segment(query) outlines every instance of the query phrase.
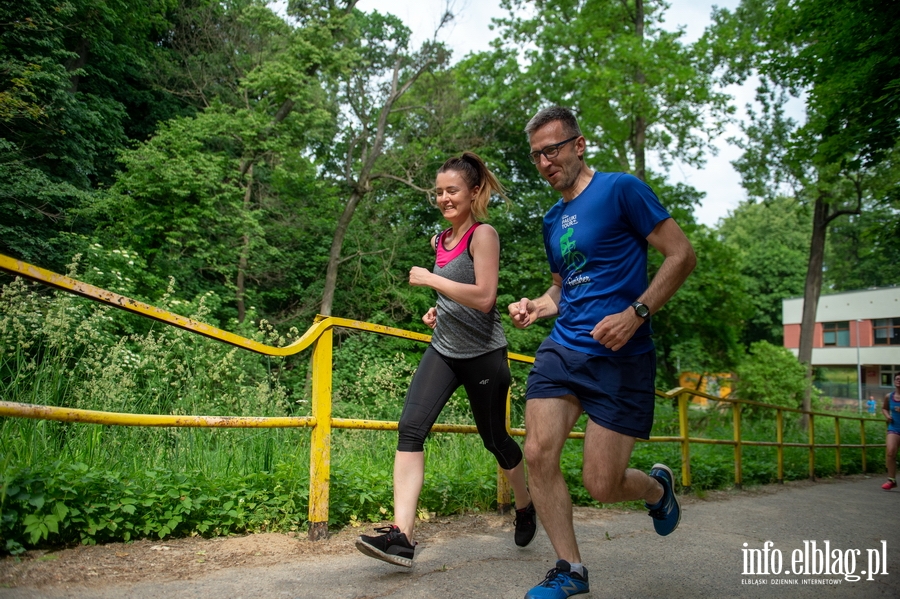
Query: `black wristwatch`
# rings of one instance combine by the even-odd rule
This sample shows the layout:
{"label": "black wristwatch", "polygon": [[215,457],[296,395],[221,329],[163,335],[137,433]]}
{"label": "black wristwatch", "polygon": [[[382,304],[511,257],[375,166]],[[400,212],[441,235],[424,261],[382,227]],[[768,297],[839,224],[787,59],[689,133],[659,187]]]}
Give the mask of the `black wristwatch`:
{"label": "black wristwatch", "polygon": [[638,316],[645,320],[650,316],[650,311],[648,307],[644,304],[638,301],[636,301],[631,304],[631,306],[635,311]]}

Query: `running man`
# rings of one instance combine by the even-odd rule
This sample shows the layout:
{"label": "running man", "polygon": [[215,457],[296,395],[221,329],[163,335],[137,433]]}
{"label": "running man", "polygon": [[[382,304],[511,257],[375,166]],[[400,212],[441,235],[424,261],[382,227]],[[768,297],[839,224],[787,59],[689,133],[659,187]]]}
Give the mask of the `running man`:
{"label": "running man", "polygon": [[[604,503],[644,499],[659,535],[668,535],[679,525],[681,510],[674,493],[674,476],[668,466],[657,463],[648,474],[627,467],[636,438],[648,439],[654,414],[656,361],[649,317],[661,308],[681,286],[697,262],[690,242],[647,185],[629,174],[595,172],[584,163],[586,141],[573,114],[566,108],[552,107],[539,111],[526,126],[531,158],[539,172],[562,197],[543,218],[543,235],[553,283],[543,296],[510,304],[508,309],[515,326],[525,328],[540,318],[558,316],[552,332],[539,348],[527,382],[525,452],[533,504],[559,559],[543,581],[526,593],[526,599],[558,599],[589,592],[588,570],[582,563],[573,527],[571,498],[559,466],[564,441],[583,411],[589,415],[583,450],[583,481],[591,496]],[[647,249],[650,244],[666,258],[649,286],[647,280]]]}

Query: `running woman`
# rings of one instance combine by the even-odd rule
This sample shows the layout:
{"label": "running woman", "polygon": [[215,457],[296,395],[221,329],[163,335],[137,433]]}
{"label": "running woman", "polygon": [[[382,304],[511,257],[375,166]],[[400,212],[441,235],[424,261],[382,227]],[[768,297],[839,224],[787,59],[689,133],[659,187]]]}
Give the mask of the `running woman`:
{"label": "running woman", "polygon": [[888,491],[897,487],[896,476],[896,461],[898,450],[900,446],[900,397],[898,393],[900,389],[900,373],[894,377],[894,391],[886,394],[883,401],[882,412],[887,421],[886,450],[886,465],[889,479],[882,485],[882,489]]}
{"label": "running woman", "polygon": [[400,566],[411,567],[415,553],[414,528],[418,500],[424,481],[424,440],[450,397],[459,386],[465,387],[477,428],[485,447],[494,455],[512,487],[516,501],[515,542],[520,548],[528,545],[536,534],[536,516],[526,484],[522,451],[506,430],[506,403],[510,381],[506,340],[496,303],[499,273],[500,238],[494,228],[478,221],[487,218],[487,207],[492,192],[506,199],[502,186],[480,157],[469,151],[460,156],[448,159],[438,171],[436,179],[436,204],[451,227],[430,239],[437,256],[433,270],[413,266],[409,274],[410,285],[433,288],[437,293],[437,306],[429,309],[422,319],[434,332],[408,390],[399,424],[399,437],[394,466],[394,524],[376,529],[378,536],[360,535],[355,545],[363,554]]}

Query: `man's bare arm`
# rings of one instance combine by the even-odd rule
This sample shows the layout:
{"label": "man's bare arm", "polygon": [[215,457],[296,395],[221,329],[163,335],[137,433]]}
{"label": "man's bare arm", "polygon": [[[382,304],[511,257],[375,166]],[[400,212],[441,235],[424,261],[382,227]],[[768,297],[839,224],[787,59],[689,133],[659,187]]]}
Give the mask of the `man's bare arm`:
{"label": "man's bare arm", "polygon": [[533,300],[524,297],[518,302],[511,303],[507,308],[516,328],[524,328],[532,324],[538,319],[557,315],[559,311],[559,303],[561,295],[561,287],[562,283],[561,276],[557,273],[553,273],[553,284],[542,296]]}
{"label": "man's bare arm", "polygon": [[[696,266],[696,255],[689,241],[681,229],[673,219],[669,218],[660,222],[647,237],[647,242],[663,254],[664,261],[645,292],[635,299],[646,305],[652,314],[660,310],[681,286]],[[623,311],[606,317],[594,327],[591,334],[594,339],[615,352],[626,344],[644,321],[630,306]]]}

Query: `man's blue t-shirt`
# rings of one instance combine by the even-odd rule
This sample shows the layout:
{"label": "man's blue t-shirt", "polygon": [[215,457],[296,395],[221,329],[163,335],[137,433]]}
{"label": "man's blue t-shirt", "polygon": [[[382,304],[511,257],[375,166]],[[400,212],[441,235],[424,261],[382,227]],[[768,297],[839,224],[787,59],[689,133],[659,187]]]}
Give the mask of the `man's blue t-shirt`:
{"label": "man's blue t-shirt", "polygon": [[562,290],[558,317],[550,336],[556,342],[571,349],[594,355],[611,356],[625,356],[643,354],[653,349],[652,332],[649,320],[640,327],[624,347],[614,352],[593,339],[589,333],[607,315],[623,311],[645,291],[648,285],[647,270],[647,237],[659,223],[670,216],[648,185],[629,174],[596,172],[587,187],[574,199],[568,202],[561,200],[548,211],[543,220],[543,238],[551,270],[562,277]]}

